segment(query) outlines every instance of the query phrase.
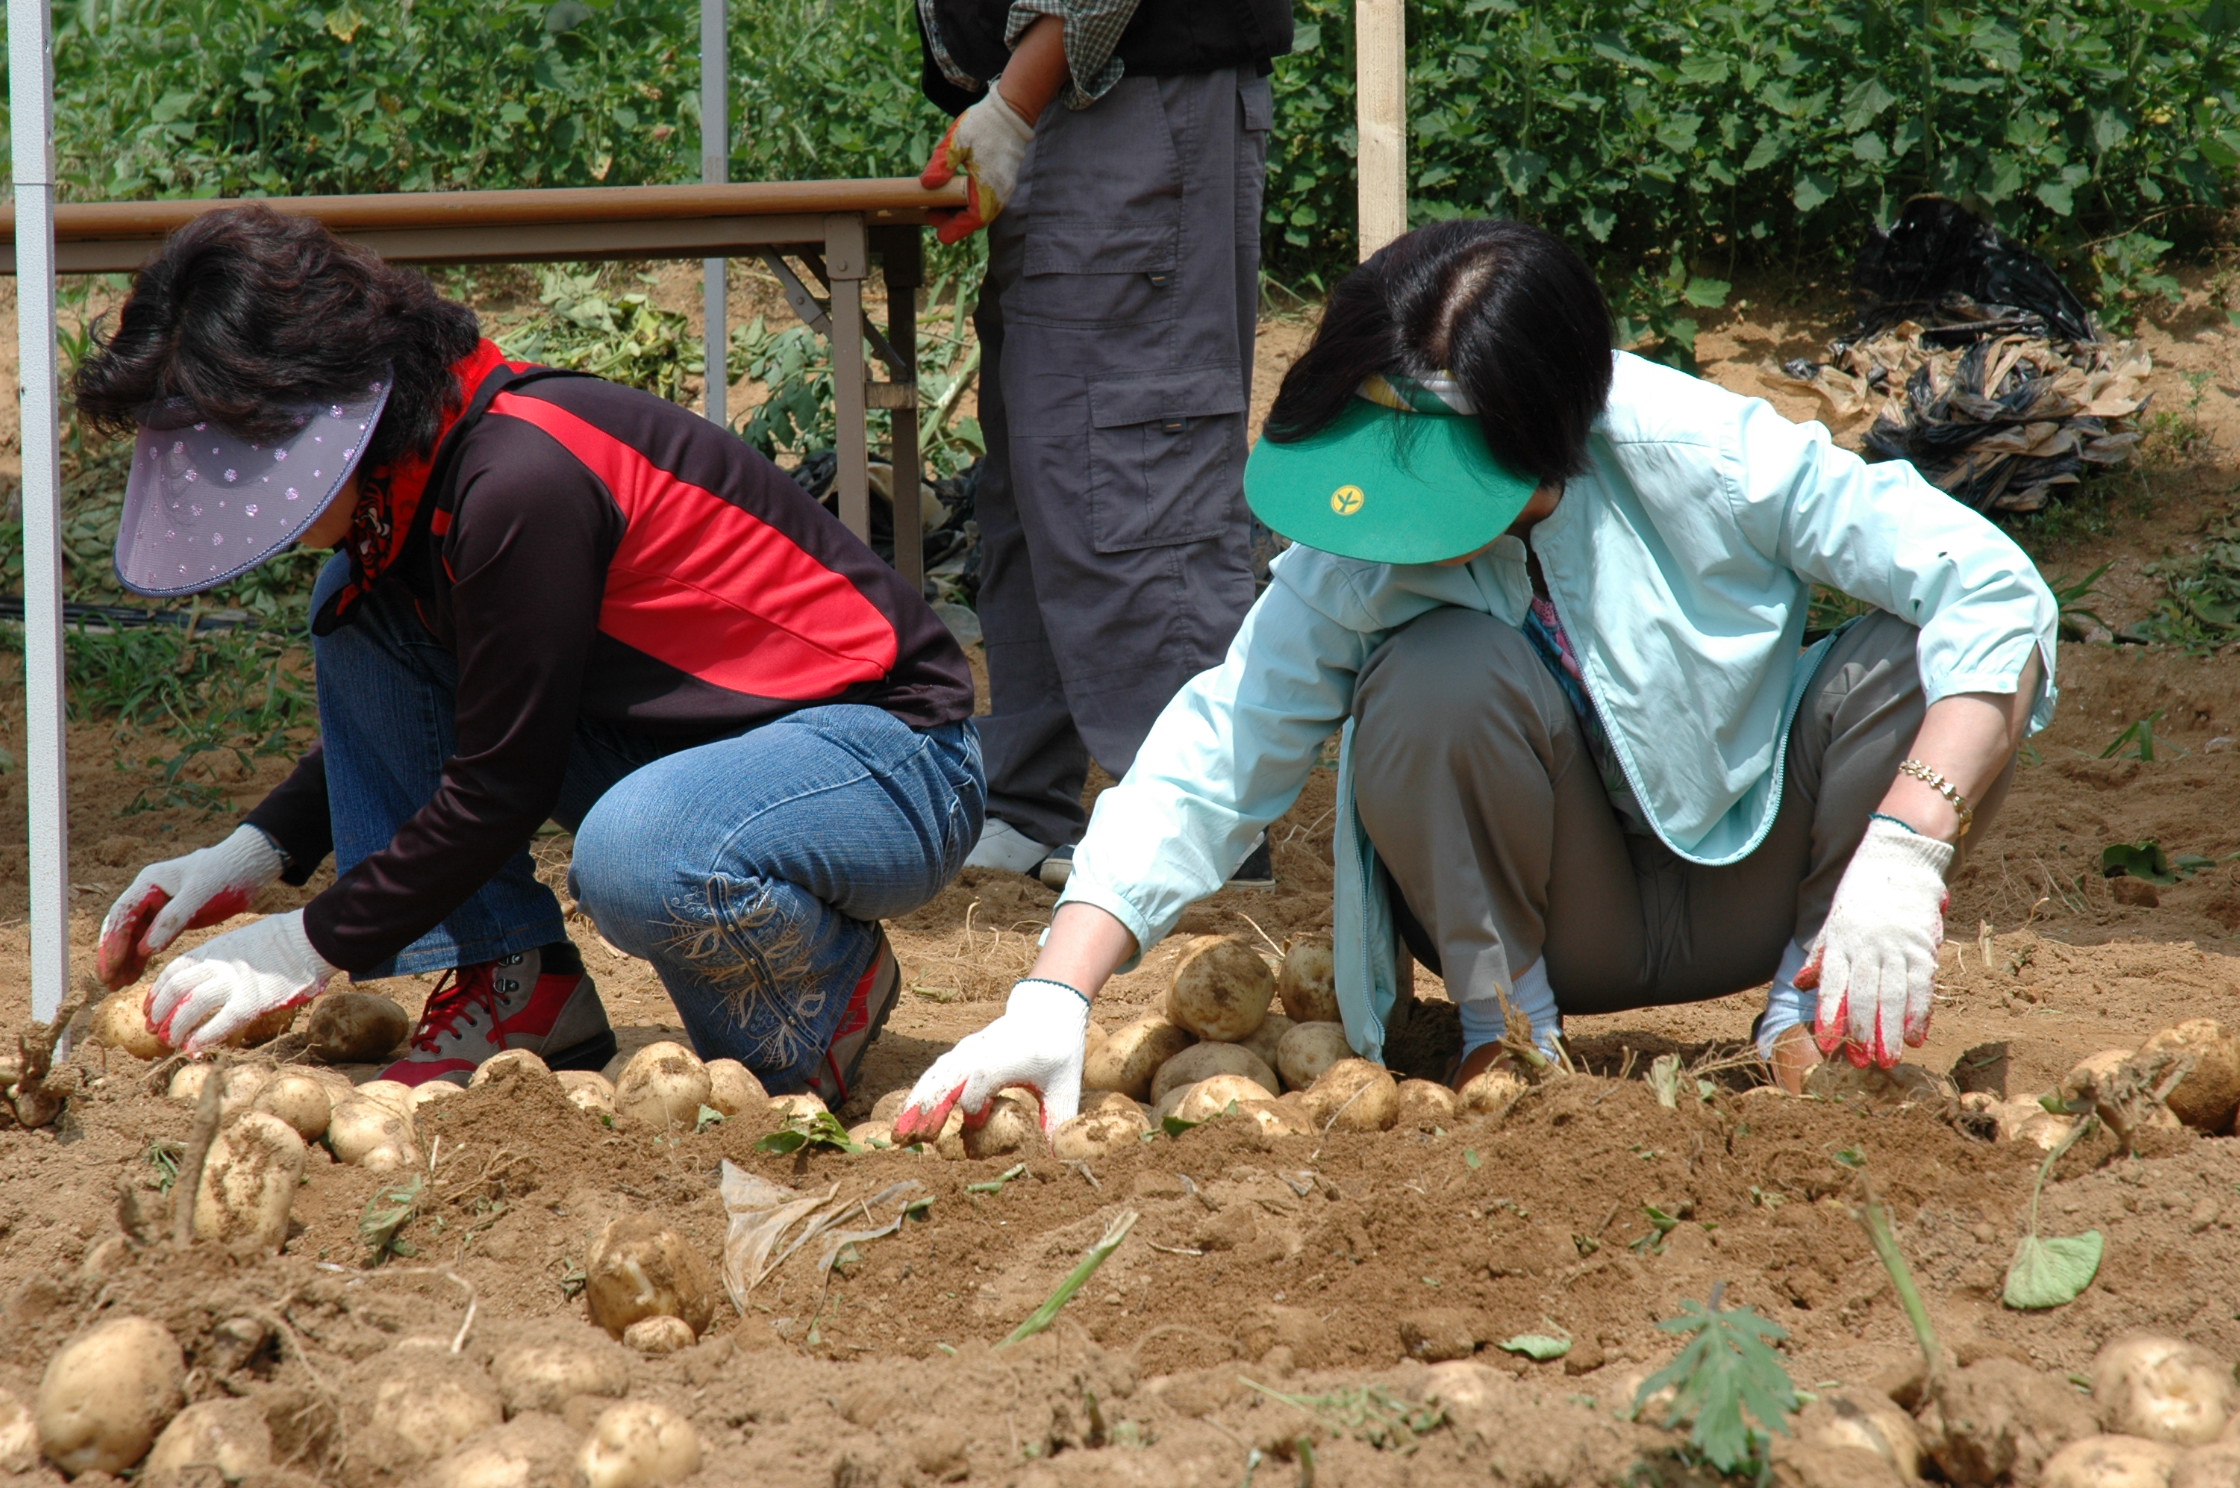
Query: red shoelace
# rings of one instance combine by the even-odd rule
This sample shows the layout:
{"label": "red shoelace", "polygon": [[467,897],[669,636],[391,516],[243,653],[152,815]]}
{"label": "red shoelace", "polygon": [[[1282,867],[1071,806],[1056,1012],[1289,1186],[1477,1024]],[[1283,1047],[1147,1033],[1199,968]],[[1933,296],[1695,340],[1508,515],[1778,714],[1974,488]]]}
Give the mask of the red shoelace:
{"label": "red shoelace", "polygon": [[487,1013],[494,1029],[501,1014],[495,984],[495,962],[485,962],[447,972],[427,1000],[419,1027],[411,1041],[413,1047],[429,1053],[437,1052],[441,1039],[454,1034],[459,1019],[478,1007]]}

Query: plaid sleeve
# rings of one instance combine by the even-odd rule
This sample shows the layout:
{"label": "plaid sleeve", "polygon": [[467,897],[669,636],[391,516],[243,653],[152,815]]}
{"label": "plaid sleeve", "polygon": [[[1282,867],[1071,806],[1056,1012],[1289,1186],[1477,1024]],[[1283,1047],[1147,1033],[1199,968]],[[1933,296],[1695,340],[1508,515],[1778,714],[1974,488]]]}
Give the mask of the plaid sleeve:
{"label": "plaid sleeve", "polygon": [[[1062,18],[1070,80],[1063,96],[1068,106],[1077,109],[1088,107],[1119,81],[1124,69],[1114,53],[1139,4],[1139,0],[1012,0],[1006,31],[1006,44],[1015,46],[1021,35],[1041,16],[1052,15]],[[930,0],[920,0],[921,5],[930,5]]]}
{"label": "plaid sleeve", "polygon": [[988,80],[971,77],[950,53],[938,25],[935,0],[917,0],[917,8],[926,49],[942,75],[950,84],[968,93],[977,93]]}

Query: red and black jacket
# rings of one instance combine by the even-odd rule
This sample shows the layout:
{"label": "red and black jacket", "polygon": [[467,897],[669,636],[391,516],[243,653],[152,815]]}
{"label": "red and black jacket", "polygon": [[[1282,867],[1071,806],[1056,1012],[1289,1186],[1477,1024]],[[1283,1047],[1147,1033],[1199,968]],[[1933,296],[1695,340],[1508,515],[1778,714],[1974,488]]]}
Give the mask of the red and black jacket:
{"label": "red and black jacket", "polygon": [[[305,930],[318,953],[345,970],[377,966],[440,923],[525,846],[556,804],[578,719],[597,719],[689,747],[820,704],[870,704],[921,730],[970,717],[973,685],[963,655],[924,599],[776,467],[734,436],[666,399],[594,378],[508,363],[488,373],[441,444],[399,561],[379,582],[407,585],[426,626],[457,658],[457,748],[432,799],[400,827],[390,845],[354,867],[306,908]],[[288,882],[302,883],[333,847],[323,756],[316,747],[247,819],[273,836],[288,859]],[[350,621],[331,607],[314,622],[321,632]]]}

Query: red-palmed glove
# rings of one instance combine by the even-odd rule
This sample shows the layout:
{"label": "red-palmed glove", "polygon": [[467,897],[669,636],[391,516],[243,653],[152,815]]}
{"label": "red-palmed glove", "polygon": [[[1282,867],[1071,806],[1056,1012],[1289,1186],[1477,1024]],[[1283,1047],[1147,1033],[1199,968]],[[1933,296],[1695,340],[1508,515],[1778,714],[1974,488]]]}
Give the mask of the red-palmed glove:
{"label": "red-palmed glove", "polygon": [[984,227],[998,215],[1014,193],[1027,147],[1033,136],[1033,124],[1003,99],[998,89],[992,84],[985,95],[959,115],[939,142],[920,177],[921,186],[931,189],[947,185],[961,173],[967,177],[968,205],[962,209],[932,214],[939,242],[952,245]]}
{"label": "red-palmed glove", "polygon": [[1003,1088],[1022,1085],[1039,1096],[1045,1134],[1078,1113],[1090,1000],[1072,987],[1055,981],[1031,978],[1015,982],[1002,1017],[961,1041],[920,1076],[894,1126],[899,1145],[932,1138],[939,1133],[952,1108],[962,1108],[967,1126],[977,1127],[987,1119],[991,1099]]}
{"label": "red-palmed glove", "polygon": [[163,969],[147,997],[145,1014],[149,1027],[167,1044],[191,1055],[217,1046],[262,1015],[312,999],[338,971],[312,948],[303,928],[302,910],[262,918],[179,955]]}
{"label": "red-palmed glove", "polygon": [[97,956],[97,974],[113,990],[137,981],[150,957],[166,948],[183,930],[216,924],[245,911],[258,890],[277,879],[284,869],[284,857],[261,829],[244,824],[219,844],[144,868],[111,908],[103,922]]}
{"label": "red-palmed glove", "polygon": [[1901,1060],[1902,1045],[1920,1046],[1928,1034],[1948,894],[1944,876],[1954,859],[1954,847],[1879,816],[1871,821],[1836,890],[1826,922],[1811,946],[1795,985],[1819,992],[1814,1039],[1825,1056],[1843,1048],[1855,1066],[1893,1067]]}

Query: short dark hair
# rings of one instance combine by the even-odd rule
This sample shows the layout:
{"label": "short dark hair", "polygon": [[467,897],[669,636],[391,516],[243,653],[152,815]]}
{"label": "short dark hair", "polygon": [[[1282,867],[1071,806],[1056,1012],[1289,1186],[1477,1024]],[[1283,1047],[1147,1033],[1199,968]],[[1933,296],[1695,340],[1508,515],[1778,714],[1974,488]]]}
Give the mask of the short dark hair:
{"label": "short dark hair", "polygon": [[1371,374],[1450,375],[1471,398],[1487,446],[1505,466],[1549,484],[1583,472],[1588,431],[1607,403],[1612,374],[1613,323],[1608,305],[1590,270],[1562,240],[1540,228],[1511,220],[1456,220],[1425,226],[1388,244],[1336,285],[1310,347],[1287,371],[1267,421],[1265,436],[1281,444],[1309,437],[1341,416],[1358,386]]}
{"label": "short dark hair", "polygon": [[259,203],[210,211],[177,230],[138,272],[114,328],[79,366],[72,385],[78,411],[97,428],[123,434],[168,400],[184,398],[212,422],[247,436],[277,438],[292,431],[285,407],[361,394],[368,382],[393,370],[394,386],[363,461],[368,470],[431,453],[446,414],[462,399],[451,366],[474,351],[481,332],[473,310],[442,298],[423,274],[389,265],[371,251],[343,242],[313,218],[281,214]]}

